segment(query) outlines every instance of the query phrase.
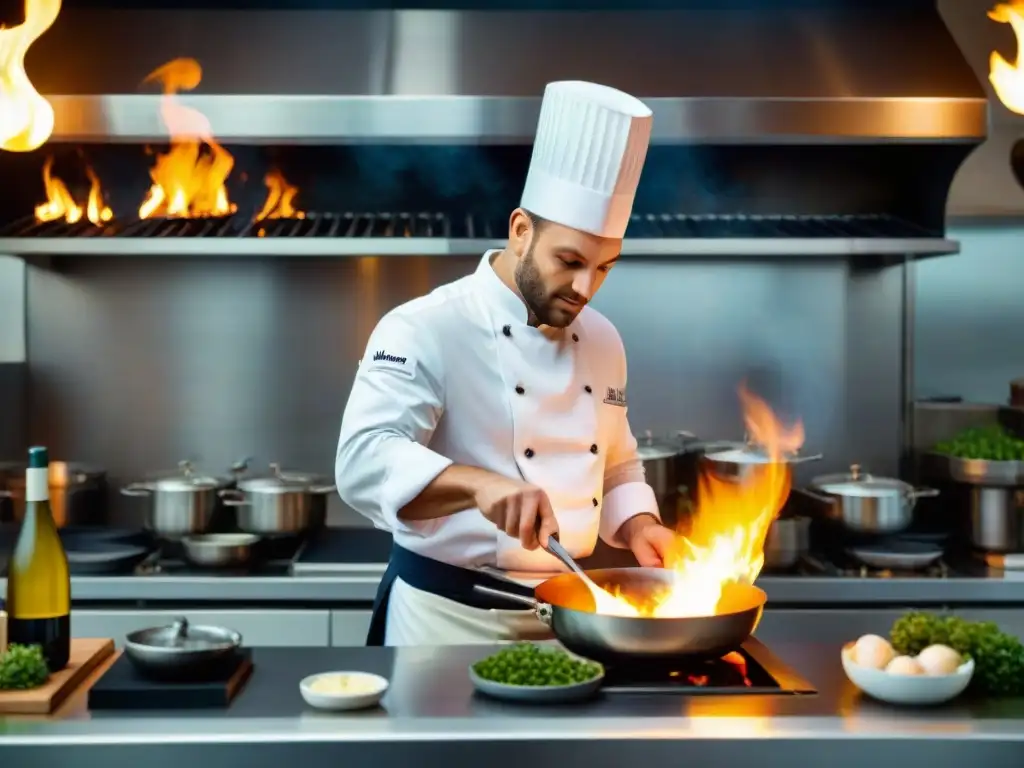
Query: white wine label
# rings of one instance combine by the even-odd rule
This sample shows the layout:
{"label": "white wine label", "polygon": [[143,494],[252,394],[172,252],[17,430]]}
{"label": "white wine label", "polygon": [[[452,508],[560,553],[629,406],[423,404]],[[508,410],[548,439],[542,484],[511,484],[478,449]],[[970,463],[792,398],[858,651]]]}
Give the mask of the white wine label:
{"label": "white wine label", "polygon": [[48,495],[49,475],[47,468],[30,468],[26,470],[26,502],[48,501],[49,497]]}

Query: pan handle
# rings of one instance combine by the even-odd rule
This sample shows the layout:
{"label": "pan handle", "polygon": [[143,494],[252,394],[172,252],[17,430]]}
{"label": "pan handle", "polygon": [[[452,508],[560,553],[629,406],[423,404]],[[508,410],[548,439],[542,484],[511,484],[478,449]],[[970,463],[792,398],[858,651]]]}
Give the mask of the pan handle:
{"label": "pan handle", "polygon": [[494,597],[498,597],[522,604],[531,608],[535,611],[537,618],[546,624],[550,624],[552,611],[551,606],[534,598],[482,585],[474,585],[473,589],[478,592]]}

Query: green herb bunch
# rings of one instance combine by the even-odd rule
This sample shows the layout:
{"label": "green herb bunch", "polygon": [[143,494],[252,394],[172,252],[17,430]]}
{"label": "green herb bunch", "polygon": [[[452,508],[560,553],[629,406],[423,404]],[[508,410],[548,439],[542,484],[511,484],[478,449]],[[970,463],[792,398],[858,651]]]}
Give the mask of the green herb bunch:
{"label": "green herb bunch", "polygon": [[950,440],[938,443],[934,448],[936,452],[964,459],[992,461],[1024,461],[1024,440],[1020,440],[999,424],[963,430]]}
{"label": "green herb bunch", "polygon": [[41,647],[37,645],[25,645],[11,644],[0,657],[0,690],[22,690],[35,688],[44,684],[50,675]]}
{"label": "green herb bunch", "polygon": [[948,645],[965,658],[974,658],[975,670],[970,687],[979,693],[992,696],[1024,696],[1024,644],[1017,637],[1002,632],[994,622],[974,622],[953,616],[940,616],[924,612],[910,612],[893,623],[890,636],[893,647],[899,654],[916,655],[931,644]]}

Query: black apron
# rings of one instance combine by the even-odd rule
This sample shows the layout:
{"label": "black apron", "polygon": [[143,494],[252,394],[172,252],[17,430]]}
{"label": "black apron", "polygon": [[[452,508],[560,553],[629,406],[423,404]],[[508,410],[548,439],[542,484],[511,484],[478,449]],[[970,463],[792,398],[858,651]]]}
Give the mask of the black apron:
{"label": "black apron", "polygon": [[393,542],[388,566],[377,590],[366,646],[383,646],[385,642],[388,603],[395,580],[399,578],[414,588],[455,601],[465,606],[487,610],[527,610],[520,603],[480,593],[473,589],[476,584],[533,598],[533,588],[497,578],[488,574],[448,564],[410,551]]}

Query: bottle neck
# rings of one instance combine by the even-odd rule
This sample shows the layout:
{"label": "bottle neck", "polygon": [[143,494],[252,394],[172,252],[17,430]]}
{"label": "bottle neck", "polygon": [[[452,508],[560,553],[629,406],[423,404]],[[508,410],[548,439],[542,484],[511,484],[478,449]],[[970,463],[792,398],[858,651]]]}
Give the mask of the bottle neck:
{"label": "bottle neck", "polygon": [[49,502],[49,477],[48,468],[42,468],[30,468],[26,470],[26,479],[25,498],[26,504],[37,502]]}

